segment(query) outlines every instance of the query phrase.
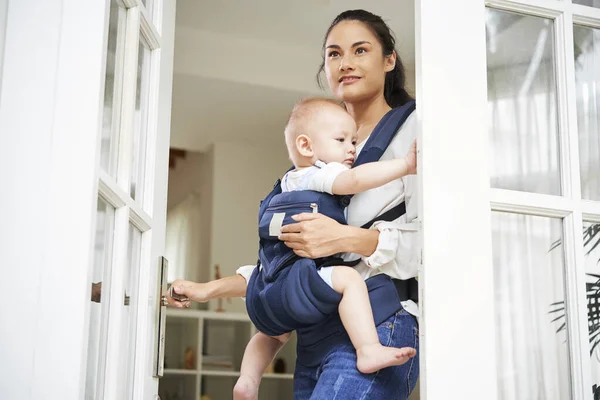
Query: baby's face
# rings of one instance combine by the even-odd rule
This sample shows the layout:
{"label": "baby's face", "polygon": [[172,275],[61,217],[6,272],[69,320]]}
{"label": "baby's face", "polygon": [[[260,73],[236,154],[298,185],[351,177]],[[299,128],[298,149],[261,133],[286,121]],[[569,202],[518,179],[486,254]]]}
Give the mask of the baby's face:
{"label": "baby's face", "polygon": [[357,131],[355,122],[349,114],[341,109],[338,110],[333,107],[328,107],[319,113],[312,126],[314,130],[310,136],[312,140],[315,156],[321,161],[326,163],[335,162],[342,163],[349,167],[352,166],[355,160],[356,153]]}

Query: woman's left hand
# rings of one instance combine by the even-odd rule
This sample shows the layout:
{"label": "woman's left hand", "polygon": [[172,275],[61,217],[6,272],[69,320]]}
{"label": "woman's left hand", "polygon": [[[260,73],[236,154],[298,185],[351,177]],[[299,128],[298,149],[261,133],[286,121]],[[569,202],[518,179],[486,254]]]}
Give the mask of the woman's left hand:
{"label": "woman's left hand", "polygon": [[344,237],[344,230],[347,226],[340,224],[331,218],[319,213],[303,213],[292,217],[297,222],[283,226],[279,238],[299,256],[313,259],[328,256],[345,251],[340,246],[340,239]]}

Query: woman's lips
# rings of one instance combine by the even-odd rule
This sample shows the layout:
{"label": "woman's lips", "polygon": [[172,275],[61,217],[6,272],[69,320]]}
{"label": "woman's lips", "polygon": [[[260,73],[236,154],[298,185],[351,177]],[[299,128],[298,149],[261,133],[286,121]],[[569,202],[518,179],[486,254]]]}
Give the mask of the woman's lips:
{"label": "woman's lips", "polygon": [[361,78],[357,76],[350,75],[348,76],[343,76],[339,78],[339,82],[343,84],[351,84],[356,82],[361,79]]}

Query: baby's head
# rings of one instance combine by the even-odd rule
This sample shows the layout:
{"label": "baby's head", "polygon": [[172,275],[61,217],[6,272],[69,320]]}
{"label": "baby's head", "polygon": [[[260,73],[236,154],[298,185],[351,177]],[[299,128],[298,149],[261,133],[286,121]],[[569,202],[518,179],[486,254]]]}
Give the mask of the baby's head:
{"label": "baby's head", "polygon": [[290,159],[297,168],[314,165],[317,160],[327,163],[334,162],[339,162],[351,167],[355,159],[357,132],[356,124],[351,116],[335,101],[324,98],[308,98],[300,101],[294,106],[285,129],[285,138]]}

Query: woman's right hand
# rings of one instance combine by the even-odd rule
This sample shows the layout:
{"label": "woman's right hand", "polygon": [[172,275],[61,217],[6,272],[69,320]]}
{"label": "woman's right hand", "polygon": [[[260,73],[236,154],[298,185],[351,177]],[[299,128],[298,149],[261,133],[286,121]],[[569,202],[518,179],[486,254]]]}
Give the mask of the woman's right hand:
{"label": "woman's right hand", "polygon": [[407,173],[408,175],[412,175],[417,173],[417,149],[416,140],[414,140],[406,156],[405,155],[405,160],[407,167]]}
{"label": "woman's right hand", "polygon": [[202,303],[206,302],[210,299],[208,291],[208,287],[206,283],[199,283],[178,279],[173,282],[171,286],[176,294],[185,296],[188,300],[181,301],[174,299],[170,296],[170,289],[165,294],[165,296],[169,305],[178,308],[189,308],[191,301],[194,301]]}

